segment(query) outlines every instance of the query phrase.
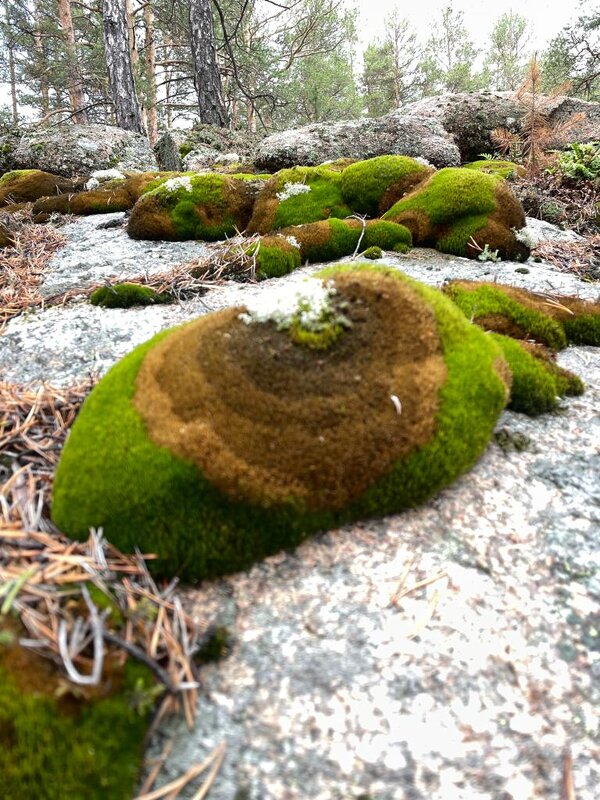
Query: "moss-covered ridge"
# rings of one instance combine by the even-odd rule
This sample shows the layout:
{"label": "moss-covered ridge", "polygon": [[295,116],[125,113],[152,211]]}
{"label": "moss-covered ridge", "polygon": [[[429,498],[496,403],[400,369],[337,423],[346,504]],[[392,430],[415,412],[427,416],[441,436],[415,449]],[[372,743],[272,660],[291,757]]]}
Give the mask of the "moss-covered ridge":
{"label": "moss-covered ridge", "polygon": [[484,159],[478,161],[470,162],[463,165],[463,168],[477,170],[482,172],[496,175],[506,179],[515,176],[522,177],[526,175],[526,167],[511,161],[494,159]]}
{"label": "moss-covered ridge", "polygon": [[[381,249],[406,252],[410,249],[412,242],[410,233],[407,228],[392,222],[380,220],[370,220],[363,223],[356,219],[341,220],[333,218],[303,225],[289,227],[251,242],[247,245],[241,244],[242,250],[256,261],[256,273],[258,278],[277,277],[290,272],[305,263],[321,263],[335,260],[376,247]],[[231,256],[235,257],[239,250],[234,250]]]}
{"label": "moss-covered ridge", "polygon": [[346,167],[342,172],[341,189],[344,200],[355,212],[378,218],[407,193],[433,173],[433,167],[429,167],[412,158],[395,155],[386,155],[354,163]]}
{"label": "moss-covered ridge", "polygon": [[194,174],[184,174],[158,181],[154,186],[149,186],[134,206],[128,224],[128,233],[132,238],[151,240],[194,240],[216,241],[232,236],[246,228],[252,212],[255,192],[250,179],[207,173]]}
{"label": "moss-covered ridge", "polygon": [[153,687],[154,681],[147,668],[128,661],[125,668],[117,667],[94,693],[74,686],[67,692],[68,683],[51,661],[21,647],[15,635],[22,632],[13,620],[0,616],[0,630],[8,642],[0,645],[0,795],[8,800],[26,797],[60,800],[67,798],[94,800],[128,800],[132,797],[142,760],[144,739],[149,723],[149,712],[135,707],[134,696]]}
{"label": "moss-covered ridge", "polygon": [[445,168],[435,173],[396,203],[382,217],[404,225],[411,231],[415,245],[433,246],[442,252],[475,259],[487,244],[491,251],[497,250],[500,258],[518,260],[528,257],[529,249],[515,237],[515,231],[525,227],[525,217],[522,207],[503,178],[475,170],[460,168]]}
{"label": "moss-covered ridge", "polygon": [[16,170],[3,174],[0,178],[0,207],[14,203],[24,203],[36,201],[38,198],[61,193],[77,191],[81,184],[76,181],[39,170]]}
{"label": "moss-covered ridge", "polygon": [[[161,556],[155,568],[160,573],[201,579],[241,569],[266,555],[295,545],[308,534],[357,518],[381,515],[418,504],[471,466],[483,452],[508,393],[499,348],[439,292],[415,283],[393,269],[356,267],[329,271],[350,311],[351,327],[323,351],[300,345],[270,323],[246,327],[235,310],[207,316],[182,328],[164,332],[126,357],[98,384],[82,408],[63,453],[55,480],[53,518],[71,536],[86,537],[89,526],[102,526],[108,538],[127,552],[137,546]],[[155,419],[143,419],[141,408],[153,408]],[[175,423],[164,427],[173,401]],[[170,447],[151,440],[155,437],[170,436]],[[389,313],[399,303],[405,307],[405,314]]]}
{"label": "moss-covered ridge", "polygon": [[443,288],[445,292],[469,319],[486,329],[518,339],[533,340],[555,351],[565,348],[568,343],[596,346],[600,346],[600,304],[568,296],[561,297],[530,292],[519,288],[485,282],[465,281],[452,281]]}

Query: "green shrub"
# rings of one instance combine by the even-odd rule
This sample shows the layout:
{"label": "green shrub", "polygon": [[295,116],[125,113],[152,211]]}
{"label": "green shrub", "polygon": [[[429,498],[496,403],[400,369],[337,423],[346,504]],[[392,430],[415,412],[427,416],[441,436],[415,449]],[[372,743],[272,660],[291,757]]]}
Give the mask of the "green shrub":
{"label": "green shrub", "polygon": [[550,171],[557,172],[568,178],[578,180],[593,180],[600,175],[600,142],[592,143],[574,143],[570,144],[569,149],[561,153],[558,158],[557,166]]}

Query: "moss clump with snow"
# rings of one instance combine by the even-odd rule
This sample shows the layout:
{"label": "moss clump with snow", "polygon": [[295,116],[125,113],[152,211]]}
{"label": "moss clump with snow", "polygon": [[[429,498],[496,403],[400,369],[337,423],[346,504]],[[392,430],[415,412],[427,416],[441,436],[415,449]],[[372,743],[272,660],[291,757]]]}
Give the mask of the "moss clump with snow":
{"label": "moss clump with snow", "polygon": [[0,207],[16,203],[22,203],[33,202],[43,197],[76,191],[78,185],[76,181],[39,170],[16,170],[3,174],[0,178]]}
{"label": "moss clump with snow", "polygon": [[203,173],[192,175],[182,175],[162,181],[153,188],[148,188],[134,206],[128,224],[128,234],[135,239],[160,240],[191,240],[218,241],[234,235],[246,228],[253,207],[254,193],[249,181],[218,174]]}
{"label": "moss clump with snow", "polygon": [[342,174],[341,188],[344,199],[353,211],[373,217],[379,217],[407,193],[433,173],[433,169],[412,158],[395,155],[385,155],[355,163],[345,168]]}
{"label": "moss clump with snow", "polygon": [[574,297],[562,297],[538,294],[514,287],[483,282],[455,281],[445,286],[445,291],[469,319],[486,329],[518,339],[531,339],[556,351],[565,348],[568,343],[596,346],[600,346],[600,303],[594,303]]}
{"label": "moss clump with snow", "polygon": [[72,686],[73,693],[64,690],[68,683],[52,662],[19,645],[18,636],[24,633],[14,620],[0,616],[0,633],[4,634],[0,649],[0,770],[2,784],[0,794],[8,800],[27,797],[60,800],[67,798],[85,798],[89,800],[131,800],[143,758],[144,738],[150,722],[150,711],[135,709],[134,696],[154,688],[154,680],[146,667],[128,661],[125,668],[105,665],[103,684],[91,689]]}
{"label": "moss clump with snow", "polygon": [[502,260],[521,260],[529,256],[529,249],[514,232],[525,227],[525,217],[522,207],[504,180],[497,176],[470,169],[458,168],[444,168],[435,173],[398,202],[383,217],[404,225],[411,231],[415,245],[433,246],[442,252],[476,259],[487,243],[489,251],[497,251]]}
{"label": "moss clump with snow", "polygon": [[248,228],[249,233],[266,233],[291,226],[300,225],[330,218],[344,218],[352,214],[352,210],[343,198],[341,188],[341,174],[324,166],[322,167],[297,167],[280,171],[273,176],[259,193]]}
{"label": "moss clump with snow", "polygon": [[128,308],[136,306],[146,306],[170,302],[173,298],[166,293],[159,293],[150,287],[128,282],[106,286],[102,286],[92,292],[90,296],[90,304],[106,308]]}
{"label": "moss clump with snow", "polygon": [[311,532],[417,505],[470,467],[485,449],[507,397],[508,374],[497,345],[438,291],[416,283],[393,269],[366,266],[328,269],[314,292],[327,295],[324,307],[307,300],[306,291],[287,299],[269,294],[266,314],[254,306],[223,310],[161,334],[128,355],[100,381],[82,407],[63,452],[54,483],[53,518],[57,525],[73,537],[86,538],[90,526],[102,527],[107,537],[123,551],[157,552],[154,572],[197,580],[242,569],[270,553],[295,546]]}

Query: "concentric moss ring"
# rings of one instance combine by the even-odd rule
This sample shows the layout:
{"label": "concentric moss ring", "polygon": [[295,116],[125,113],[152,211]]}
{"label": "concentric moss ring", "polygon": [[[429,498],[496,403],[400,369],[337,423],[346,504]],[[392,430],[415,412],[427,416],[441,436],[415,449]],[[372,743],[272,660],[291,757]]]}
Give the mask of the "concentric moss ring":
{"label": "concentric moss ring", "polygon": [[84,538],[90,526],[102,526],[108,538],[122,549],[157,553],[156,573],[202,579],[244,568],[265,555],[294,546],[308,534],[358,518],[385,514],[418,504],[472,465],[484,450],[507,395],[504,365],[498,347],[439,292],[415,283],[393,269],[367,267],[328,271],[345,303],[353,325],[325,351],[302,347],[271,323],[246,326],[239,318],[239,309],[219,312],[160,335],[124,358],[96,387],[80,411],[56,473],[53,514],[56,524],[73,537]]}

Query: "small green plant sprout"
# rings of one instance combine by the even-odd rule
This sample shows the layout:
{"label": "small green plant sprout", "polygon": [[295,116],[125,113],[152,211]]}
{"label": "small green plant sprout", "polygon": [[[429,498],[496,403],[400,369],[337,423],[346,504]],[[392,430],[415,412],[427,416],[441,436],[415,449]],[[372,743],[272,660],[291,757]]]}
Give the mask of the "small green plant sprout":
{"label": "small green plant sprout", "polygon": [[556,167],[548,170],[549,172],[558,173],[567,178],[575,180],[595,180],[600,174],[600,142],[585,143],[571,143],[569,149],[559,155]]}
{"label": "small green plant sprout", "polygon": [[498,249],[492,250],[487,242],[482,249],[472,236],[468,245],[480,251],[477,257],[480,261],[487,262],[485,261],[496,262],[502,261],[501,260]]}
{"label": "small green plant sprout", "polygon": [[495,160],[495,155],[491,153],[480,153],[479,156],[480,159],[488,161],[491,161]]}
{"label": "small green plant sprout", "polygon": [[278,330],[289,331],[290,338],[295,342],[313,349],[326,349],[336,341],[346,328],[350,327],[350,322],[344,314],[341,304],[336,302],[337,292],[332,281],[323,282],[313,278],[307,278],[299,284],[276,287],[268,296],[252,298],[246,303],[246,311],[239,316],[246,325],[274,323]]}

